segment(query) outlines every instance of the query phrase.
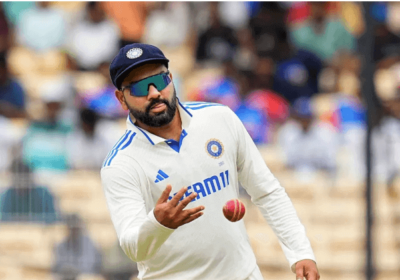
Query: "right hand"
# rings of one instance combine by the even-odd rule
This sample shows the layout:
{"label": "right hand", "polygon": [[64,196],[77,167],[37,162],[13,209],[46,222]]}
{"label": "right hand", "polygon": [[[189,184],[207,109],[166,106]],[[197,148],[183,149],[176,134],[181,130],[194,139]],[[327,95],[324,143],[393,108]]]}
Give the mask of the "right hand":
{"label": "right hand", "polygon": [[173,229],[175,229],[200,217],[204,214],[200,211],[204,210],[204,206],[200,206],[187,210],[183,210],[193,199],[197,197],[197,193],[193,193],[189,196],[184,199],[180,202],[180,200],[187,190],[185,186],[168,202],[169,195],[172,189],[171,185],[167,185],[166,189],[164,190],[156,204],[154,211],[154,215],[157,221],[164,226]]}

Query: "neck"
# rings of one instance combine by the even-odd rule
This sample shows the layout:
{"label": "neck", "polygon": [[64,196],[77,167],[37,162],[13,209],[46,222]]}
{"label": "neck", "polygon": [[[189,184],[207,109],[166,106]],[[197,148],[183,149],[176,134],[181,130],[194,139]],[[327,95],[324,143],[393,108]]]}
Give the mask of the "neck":
{"label": "neck", "polygon": [[182,123],[180,115],[178,108],[177,107],[176,112],[174,117],[170,123],[161,127],[152,127],[145,124],[137,120],[136,123],[137,126],[155,135],[165,139],[173,139],[177,141],[179,141],[182,130]]}

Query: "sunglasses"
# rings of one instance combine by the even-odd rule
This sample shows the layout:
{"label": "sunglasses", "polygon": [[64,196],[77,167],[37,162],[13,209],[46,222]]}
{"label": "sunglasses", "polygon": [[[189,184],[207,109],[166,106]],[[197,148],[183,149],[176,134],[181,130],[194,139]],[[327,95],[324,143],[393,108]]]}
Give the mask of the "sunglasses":
{"label": "sunglasses", "polygon": [[158,91],[160,91],[167,87],[170,84],[171,80],[169,76],[169,70],[168,72],[159,74],[145,78],[145,79],[138,81],[120,89],[123,91],[128,88],[130,91],[130,95],[134,96],[139,97],[147,96],[150,85],[151,85],[155,86]]}

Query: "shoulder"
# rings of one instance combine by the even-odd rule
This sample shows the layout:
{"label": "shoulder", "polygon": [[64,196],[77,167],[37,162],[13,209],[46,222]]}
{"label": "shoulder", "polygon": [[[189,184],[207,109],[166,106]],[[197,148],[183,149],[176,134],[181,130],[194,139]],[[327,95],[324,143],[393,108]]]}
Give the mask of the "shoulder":
{"label": "shoulder", "polygon": [[[124,133],[114,145],[113,147],[106,157],[104,161],[102,166],[102,170],[113,165],[117,164],[121,162],[125,162],[127,161],[129,157],[125,156],[127,155],[128,147],[133,148],[131,147],[135,147],[137,137],[137,133],[132,130],[126,130]],[[132,153],[131,149],[130,148],[130,153]]]}
{"label": "shoulder", "polygon": [[196,124],[200,120],[202,124],[207,123],[211,123],[214,125],[222,124],[223,125],[228,125],[228,127],[233,123],[231,122],[236,122],[238,118],[237,116],[228,106],[217,103],[201,102],[185,102],[183,105],[186,110],[196,119]]}
{"label": "shoulder", "polygon": [[219,103],[203,102],[183,102],[182,105],[186,111],[190,113],[192,115],[213,116],[218,115],[225,115],[230,114],[230,112],[234,113],[233,112],[229,107]]}

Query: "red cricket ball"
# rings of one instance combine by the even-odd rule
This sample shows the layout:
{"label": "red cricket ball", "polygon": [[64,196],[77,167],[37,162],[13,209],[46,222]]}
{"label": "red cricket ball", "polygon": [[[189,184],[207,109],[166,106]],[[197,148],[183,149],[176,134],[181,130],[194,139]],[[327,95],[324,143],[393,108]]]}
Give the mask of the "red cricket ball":
{"label": "red cricket ball", "polygon": [[229,221],[234,222],[241,220],[245,214],[245,206],[240,200],[236,199],[233,199],[226,202],[223,208],[223,213],[224,215]]}

